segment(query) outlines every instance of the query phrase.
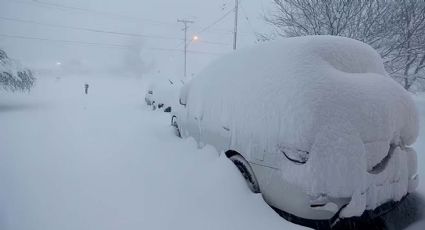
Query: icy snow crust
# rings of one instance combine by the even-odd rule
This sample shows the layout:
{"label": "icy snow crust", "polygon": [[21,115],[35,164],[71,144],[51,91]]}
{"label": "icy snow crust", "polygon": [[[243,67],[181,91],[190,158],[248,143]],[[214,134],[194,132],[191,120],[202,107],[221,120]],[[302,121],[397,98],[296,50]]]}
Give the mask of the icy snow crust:
{"label": "icy snow crust", "polygon": [[[389,200],[400,200],[410,190],[415,189],[415,184],[408,188],[409,177],[416,172],[416,154],[413,149],[404,148],[414,143],[418,135],[418,118],[414,103],[407,92],[387,75],[380,57],[374,49],[364,43],[347,38],[328,36],[310,36],[286,39],[235,52],[220,59],[208,67],[196,78],[182,89],[181,95],[187,102],[188,114],[201,118],[204,128],[225,126],[231,129],[231,148],[237,148],[246,153],[252,154],[252,146],[256,146],[268,153],[275,153],[279,151],[279,146],[310,152],[308,162],[300,166],[284,159],[280,165],[283,179],[302,188],[308,195],[315,197],[325,194],[330,197],[352,197],[352,201],[341,214],[344,217],[361,215],[365,209],[372,209]],[[387,155],[392,152],[388,161],[378,173],[370,173]],[[390,151],[390,145],[402,147],[396,147]],[[247,155],[248,158],[252,160],[252,155]]]}

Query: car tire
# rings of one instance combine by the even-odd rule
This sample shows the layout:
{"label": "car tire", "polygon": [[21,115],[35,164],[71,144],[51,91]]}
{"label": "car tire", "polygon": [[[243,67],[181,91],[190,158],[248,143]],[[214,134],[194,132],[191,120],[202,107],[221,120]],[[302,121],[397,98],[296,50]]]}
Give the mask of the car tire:
{"label": "car tire", "polygon": [[245,180],[250,190],[254,193],[260,193],[260,188],[258,182],[252,169],[248,162],[241,156],[241,155],[238,154],[234,155],[229,157],[229,158],[235,165],[241,173]]}

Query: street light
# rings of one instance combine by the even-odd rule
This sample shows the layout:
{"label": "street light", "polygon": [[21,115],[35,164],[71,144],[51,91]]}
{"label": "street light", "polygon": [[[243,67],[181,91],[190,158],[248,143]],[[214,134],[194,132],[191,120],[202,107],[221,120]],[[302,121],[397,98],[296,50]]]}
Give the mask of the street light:
{"label": "street light", "polygon": [[195,41],[199,40],[199,37],[196,35],[195,34],[192,38],[193,41]]}

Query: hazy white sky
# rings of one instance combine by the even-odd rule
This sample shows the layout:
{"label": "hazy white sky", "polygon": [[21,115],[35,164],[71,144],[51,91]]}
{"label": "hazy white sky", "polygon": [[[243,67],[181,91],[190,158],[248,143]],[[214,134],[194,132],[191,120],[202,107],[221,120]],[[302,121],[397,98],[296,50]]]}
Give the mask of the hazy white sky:
{"label": "hazy white sky", "polygon": [[[182,74],[183,64],[183,53],[177,50],[183,50],[183,37],[182,24],[177,22],[177,18],[186,18],[196,22],[190,26],[189,36],[196,34],[234,8],[234,0],[0,0],[0,47],[6,50],[9,55],[30,65],[54,66],[56,62],[68,62],[72,60],[77,60],[88,65],[106,68],[115,68],[121,66],[124,61],[134,56],[137,49],[130,49],[111,45],[142,47],[142,56],[146,63],[153,63],[152,72],[158,72],[175,75]],[[223,19],[223,20],[199,35],[201,41],[189,44],[189,50],[204,52],[203,53],[188,53],[188,74],[196,73],[208,63],[222,53],[232,51],[233,12]],[[239,47],[255,44],[254,32],[265,32],[269,30],[265,25],[261,18],[263,11],[270,7],[271,0],[240,0],[239,22]],[[58,27],[58,26],[79,27],[98,30],[147,35],[143,37],[118,35]],[[31,39],[22,39],[22,37],[49,39],[51,41],[43,41]],[[50,26],[30,23],[28,21],[50,24]],[[74,41],[97,44],[78,44]],[[51,40],[73,41],[71,42],[60,42]],[[27,22],[16,22],[16,18]],[[21,38],[4,36],[21,36]]]}

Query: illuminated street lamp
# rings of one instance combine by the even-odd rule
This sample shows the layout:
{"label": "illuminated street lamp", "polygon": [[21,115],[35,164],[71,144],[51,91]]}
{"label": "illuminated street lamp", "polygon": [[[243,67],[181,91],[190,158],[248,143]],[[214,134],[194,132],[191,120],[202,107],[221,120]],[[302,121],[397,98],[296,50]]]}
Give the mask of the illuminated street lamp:
{"label": "illuminated street lamp", "polygon": [[200,38],[196,35],[194,35],[192,39],[194,41],[200,40],[198,39]]}

